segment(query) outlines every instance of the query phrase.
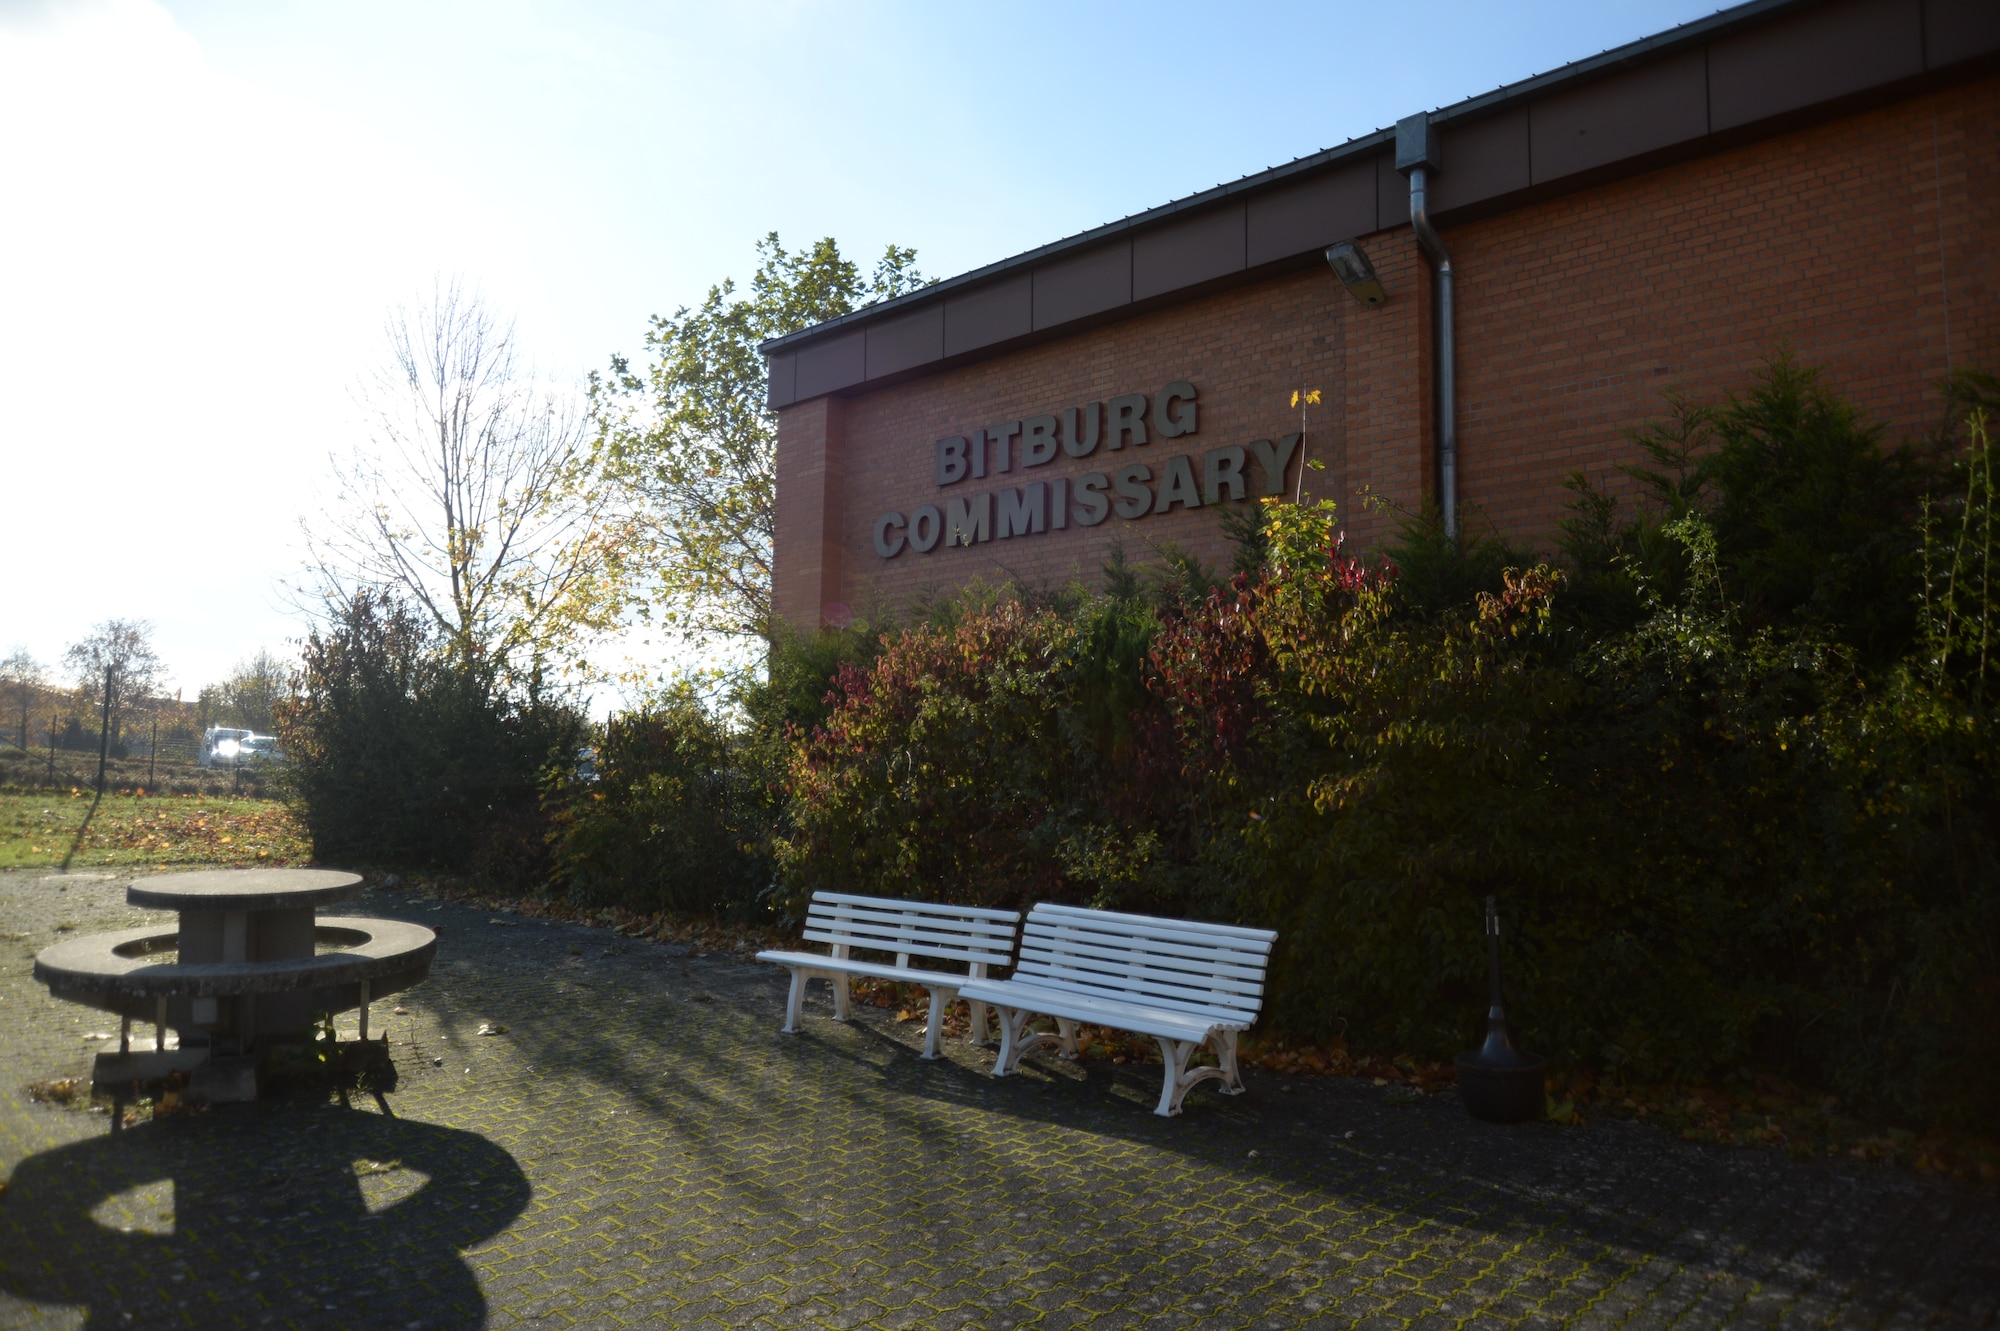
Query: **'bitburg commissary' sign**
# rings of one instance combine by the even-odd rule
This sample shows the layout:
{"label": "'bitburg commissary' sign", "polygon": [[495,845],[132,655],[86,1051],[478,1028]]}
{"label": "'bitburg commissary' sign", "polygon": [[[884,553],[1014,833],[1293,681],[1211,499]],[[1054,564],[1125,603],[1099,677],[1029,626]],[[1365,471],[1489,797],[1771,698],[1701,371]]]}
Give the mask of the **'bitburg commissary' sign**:
{"label": "'bitburg commissary' sign", "polygon": [[1190,382],[1176,379],[1152,397],[1136,392],[1050,414],[1038,415],[936,440],[934,481],[940,490],[1001,476],[1022,476],[1022,483],[971,493],[960,493],[902,512],[883,513],[873,523],[873,549],[882,558],[1003,539],[1100,524],[1113,514],[1127,520],[1249,498],[1246,464],[1253,455],[1262,474],[1261,494],[1283,494],[1285,475],[1300,438],[1298,434],[1176,455],[1154,462],[1133,461],[1110,469],[1029,481],[1025,475],[1063,455],[1077,459],[1186,438],[1198,432],[1197,390]]}

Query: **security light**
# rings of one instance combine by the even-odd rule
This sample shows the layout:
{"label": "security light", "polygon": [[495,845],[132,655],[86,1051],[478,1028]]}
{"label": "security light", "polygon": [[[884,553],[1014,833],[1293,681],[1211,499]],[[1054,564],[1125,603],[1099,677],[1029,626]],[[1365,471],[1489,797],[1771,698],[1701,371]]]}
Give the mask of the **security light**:
{"label": "security light", "polygon": [[1366,254],[1356,242],[1344,241],[1329,246],[1325,252],[1325,257],[1336,276],[1351,294],[1365,306],[1374,307],[1384,303],[1386,296]]}

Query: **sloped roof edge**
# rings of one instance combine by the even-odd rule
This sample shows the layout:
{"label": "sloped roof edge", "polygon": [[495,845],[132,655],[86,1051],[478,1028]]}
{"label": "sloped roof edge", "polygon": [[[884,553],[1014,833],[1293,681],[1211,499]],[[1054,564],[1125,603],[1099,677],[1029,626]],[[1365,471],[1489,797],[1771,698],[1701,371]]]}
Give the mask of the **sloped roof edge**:
{"label": "sloped roof edge", "polygon": [[[1128,232],[1138,231],[1240,194],[1255,192],[1375,153],[1394,143],[1393,125],[1352,139],[1341,144],[1090,229],[760,344],[759,350],[767,356],[869,322],[925,305],[1021,268],[1030,267]],[[1637,64],[1646,63],[1737,28],[1753,25],[1779,13],[1816,7],[1827,0],[1749,0],[1745,3],[1432,111],[1434,124],[1474,120],[1505,110],[1519,102]]]}

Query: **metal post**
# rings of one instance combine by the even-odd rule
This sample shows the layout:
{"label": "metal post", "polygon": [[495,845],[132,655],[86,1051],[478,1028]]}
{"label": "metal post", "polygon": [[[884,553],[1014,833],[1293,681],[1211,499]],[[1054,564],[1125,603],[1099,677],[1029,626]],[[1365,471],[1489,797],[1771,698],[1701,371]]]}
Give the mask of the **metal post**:
{"label": "metal post", "polygon": [[156,1002],[155,1016],[156,1034],[156,1051],[163,1052],[166,1048],[165,1042],[166,1038],[168,999],[164,997],[159,997]]}
{"label": "metal post", "polygon": [[366,979],[359,981],[359,1039],[365,1043],[369,1037],[370,995],[370,982]]}
{"label": "metal post", "polygon": [[100,732],[100,752],[96,782],[96,790],[101,796],[105,787],[105,772],[108,753],[108,732],[109,710],[111,702],[113,667],[106,665]]}
{"label": "metal post", "polygon": [[122,1015],[121,1021],[119,1054],[125,1055],[130,1053],[130,1036],[132,1021],[130,1015]]}
{"label": "metal post", "polygon": [[1501,1013],[1502,999],[1500,963],[1500,934],[1496,896],[1488,895],[1485,900],[1486,930],[1489,946],[1490,1015]]}
{"label": "metal post", "polygon": [[150,789],[155,783],[155,775],[157,752],[159,711],[156,705],[152,719],[151,740],[149,750],[148,779],[147,785]]}
{"label": "metal post", "polygon": [[56,730],[56,717],[52,714],[48,732],[48,761],[45,785],[53,787],[53,765],[55,752]]}

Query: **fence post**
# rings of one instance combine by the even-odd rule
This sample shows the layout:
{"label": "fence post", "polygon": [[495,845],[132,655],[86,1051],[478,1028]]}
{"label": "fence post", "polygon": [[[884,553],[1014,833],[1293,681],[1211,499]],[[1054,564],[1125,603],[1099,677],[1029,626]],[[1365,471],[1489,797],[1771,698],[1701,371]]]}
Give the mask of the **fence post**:
{"label": "fence post", "polygon": [[107,664],[106,669],[100,731],[100,752],[96,782],[96,790],[101,796],[105,787],[105,775],[108,752],[108,722],[112,688],[113,668]]}
{"label": "fence post", "polygon": [[52,712],[47,735],[48,741],[48,763],[45,784],[53,787],[53,764],[55,751],[56,733],[56,715]]}
{"label": "fence post", "polygon": [[149,751],[148,778],[147,784],[149,788],[155,786],[155,774],[157,750],[159,709],[157,703],[152,718],[152,727]]}

